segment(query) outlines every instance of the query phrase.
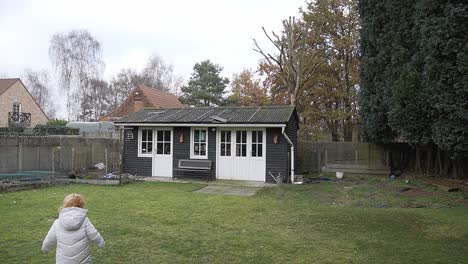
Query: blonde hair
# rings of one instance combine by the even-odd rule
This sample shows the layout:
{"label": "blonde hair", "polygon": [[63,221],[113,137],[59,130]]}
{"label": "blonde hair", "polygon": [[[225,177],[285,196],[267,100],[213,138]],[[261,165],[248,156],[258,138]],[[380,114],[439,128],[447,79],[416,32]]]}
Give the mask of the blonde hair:
{"label": "blonde hair", "polygon": [[76,193],[72,194],[70,194],[65,197],[63,202],[63,206],[60,208],[75,207],[84,208],[85,206],[85,201],[83,195]]}

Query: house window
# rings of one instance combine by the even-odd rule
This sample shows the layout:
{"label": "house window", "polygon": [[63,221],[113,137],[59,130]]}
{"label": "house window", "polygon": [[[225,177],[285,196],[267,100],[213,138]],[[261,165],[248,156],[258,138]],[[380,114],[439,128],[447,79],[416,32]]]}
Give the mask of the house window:
{"label": "house window", "polygon": [[236,156],[239,157],[246,157],[247,151],[247,131],[236,131]]}
{"label": "house window", "polygon": [[220,145],[221,156],[231,156],[231,131],[221,131],[221,143],[220,141],[221,147]]}
{"label": "house window", "polygon": [[14,104],[13,102],[13,111],[11,112],[16,113],[20,113],[21,111],[21,103],[19,103],[15,102]]}
{"label": "house window", "polygon": [[263,131],[252,131],[252,157],[262,157],[263,155]]}
{"label": "house window", "polygon": [[207,158],[207,148],[208,130],[206,129],[193,129],[192,132],[192,143],[191,147],[192,151],[192,158]]}
{"label": "house window", "polygon": [[153,146],[153,130],[151,129],[141,129],[141,137],[140,148],[140,154],[144,155],[147,154],[152,154]]}
{"label": "house window", "polygon": [[156,154],[163,155],[170,155],[171,153],[171,131],[169,130],[158,130],[157,133],[157,149]]}

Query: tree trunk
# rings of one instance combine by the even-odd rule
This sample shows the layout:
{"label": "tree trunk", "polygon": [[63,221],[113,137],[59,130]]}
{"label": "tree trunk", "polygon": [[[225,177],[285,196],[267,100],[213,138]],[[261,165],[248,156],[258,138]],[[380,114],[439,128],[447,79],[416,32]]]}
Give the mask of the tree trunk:
{"label": "tree trunk", "polygon": [[420,154],[420,149],[418,148],[416,148],[415,167],[416,173],[420,174],[421,172]]}
{"label": "tree trunk", "polygon": [[345,119],[343,123],[343,132],[344,142],[352,142],[353,138],[353,124],[351,118],[352,117],[349,117]]}

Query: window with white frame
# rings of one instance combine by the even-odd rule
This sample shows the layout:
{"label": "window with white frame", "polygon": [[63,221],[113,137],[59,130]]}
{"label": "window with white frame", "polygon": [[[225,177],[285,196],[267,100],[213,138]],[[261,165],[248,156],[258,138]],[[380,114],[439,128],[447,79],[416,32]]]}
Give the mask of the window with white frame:
{"label": "window with white frame", "polygon": [[245,131],[236,131],[236,156],[239,157],[246,157],[247,155],[247,131],[243,130]]}
{"label": "window with white frame", "polygon": [[156,140],[157,144],[156,149],[156,154],[161,155],[170,155],[171,153],[171,131],[169,130],[157,130],[157,136]]}
{"label": "window with white frame", "polygon": [[207,158],[207,147],[208,135],[208,131],[205,127],[205,129],[194,128],[193,130],[192,128],[192,149],[191,147],[192,153],[192,157],[195,158]]}
{"label": "window with white frame", "polygon": [[252,157],[262,157],[263,155],[263,131],[259,130],[260,131],[252,131],[252,148],[251,153],[252,151]]}
{"label": "window with white frame", "polygon": [[146,129],[144,128],[140,130],[141,132],[140,150],[140,154],[143,155],[148,154],[152,154],[153,148],[153,129]]}
{"label": "window with white frame", "polygon": [[231,131],[222,130],[220,133],[221,133],[220,152],[221,152],[220,155],[223,156],[231,156]]}

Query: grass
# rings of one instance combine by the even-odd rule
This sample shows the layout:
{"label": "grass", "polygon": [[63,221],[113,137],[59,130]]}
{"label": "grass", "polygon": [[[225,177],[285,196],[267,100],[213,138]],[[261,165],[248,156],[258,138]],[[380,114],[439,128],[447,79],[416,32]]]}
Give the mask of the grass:
{"label": "grass", "polygon": [[64,195],[75,192],[83,193],[87,199],[88,216],[106,240],[106,249],[91,248],[95,263],[468,263],[468,208],[460,202],[464,197],[460,194],[447,194],[416,183],[411,187],[423,190],[430,195],[411,197],[397,191],[407,184],[400,180],[357,178],[337,182],[332,181],[300,186],[283,185],[279,188],[264,188],[252,197],[223,196],[193,193],[205,185],[196,183],[136,183],[123,186],[106,186],[74,185],[0,194],[0,258],[2,263],[54,263],[54,254],[43,254],[40,249],[44,237],[57,213],[57,209]]}

